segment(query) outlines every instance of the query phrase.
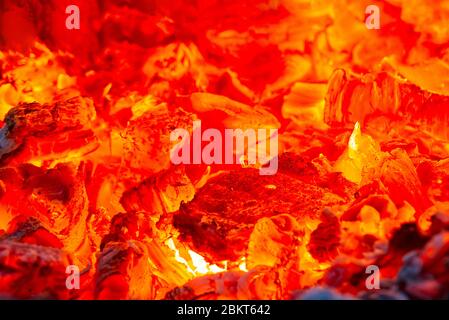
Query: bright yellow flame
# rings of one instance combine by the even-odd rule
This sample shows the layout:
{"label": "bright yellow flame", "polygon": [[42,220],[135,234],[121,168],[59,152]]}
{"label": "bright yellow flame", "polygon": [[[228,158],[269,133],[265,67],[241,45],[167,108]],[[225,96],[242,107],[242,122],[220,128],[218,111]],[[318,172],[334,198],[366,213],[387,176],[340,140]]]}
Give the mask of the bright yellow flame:
{"label": "bright yellow flame", "polygon": [[175,260],[179,262],[185,266],[188,272],[196,276],[200,275],[218,273],[226,271],[227,269],[226,263],[224,262],[225,268],[221,268],[215,264],[209,264],[204,258],[204,257],[192,250],[187,250],[190,257],[190,263],[182,256],[180,252],[177,248],[173,239],[172,238],[166,241],[167,246],[175,253]]}
{"label": "bright yellow flame", "polygon": [[361,135],[361,131],[359,122],[356,122],[353,131],[351,135],[348,143],[348,147],[352,150],[356,152],[358,149],[358,145],[357,140],[360,139]]}
{"label": "bright yellow flame", "polygon": [[176,247],[172,237],[165,242],[170,249],[175,253],[175,260],[179,262],[184,265],[187,269],[188,272],[194,274],[195,276],[195,271],[191,269],[187,261],[181,256],[179,251]]}
{"label": "bright yellow flame", "polygon": [[355,183],[360,184],[364,175],[372,168],[376,167],[381,159],[382,153],[379,145],[369,134],[362,134],[361,128],[359,122],[356,122],[352,133],[349,139],[347,148],[337,161],[334,167],[336,171],[341,172],[345,178]]}
{"label": "bright yellow flame", "polygon": [[248,270],[246,264],[246,259],[244,258],[240,259],[243,261],[239,264],[239,269],[244,272],[248,272]]}

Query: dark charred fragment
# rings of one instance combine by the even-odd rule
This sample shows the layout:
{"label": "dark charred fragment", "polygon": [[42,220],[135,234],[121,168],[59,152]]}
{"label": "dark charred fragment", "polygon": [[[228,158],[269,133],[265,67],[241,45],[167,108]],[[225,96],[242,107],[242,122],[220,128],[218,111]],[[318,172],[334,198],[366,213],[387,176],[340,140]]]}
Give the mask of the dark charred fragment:
{"label": "dark charred fragment", "polygon": [[405,223],[395,232],[390,240],[390,249],[402,252],[407,252],[415,249],[420,248],[428,241],[428,237],[421,235],[416,224],[417,223]]}
{"label": "dark charred fragment", "polygon": [[312,256],[320,262],[329,261],[336,257],[338,253],[338,249],[340,242],[340,224],[338,219],[330,210],[326,209],[322,212],[321,218],[322,222],[318,226],[311,234],[310,242],[307,247]]}

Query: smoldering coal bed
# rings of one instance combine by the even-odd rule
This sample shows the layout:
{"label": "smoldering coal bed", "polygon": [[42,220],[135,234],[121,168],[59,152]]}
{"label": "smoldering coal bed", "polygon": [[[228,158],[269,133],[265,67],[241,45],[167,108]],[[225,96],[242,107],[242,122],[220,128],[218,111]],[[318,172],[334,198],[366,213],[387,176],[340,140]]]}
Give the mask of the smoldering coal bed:
{"label": "smoldering coal bed", "polygon": [[[448,10],[443,3],[427,0],[399,1],[376,1],[381,23],[366,27],[366,1],[292,1],[170,1],[148,0],[126,1],[0,0],[0,230],[0,298],[13,299],[438,299],[448,298],[449,225],[448,42],[447,22]],[[225,149],[232,161],[171,161],[175,129],[193,136],[198,120],[207,132],[222,133],[229,129],[248,134],[240,151]],[[276,173],[260,175],[261,161],[251,161],[250,133],[276,129]],[[72,11],[66,12],[68,5],[77,6],[81,21],[68,29],[66,23]],[[202,136],[200,152],[224,150],[210,147],[213,139]]]}

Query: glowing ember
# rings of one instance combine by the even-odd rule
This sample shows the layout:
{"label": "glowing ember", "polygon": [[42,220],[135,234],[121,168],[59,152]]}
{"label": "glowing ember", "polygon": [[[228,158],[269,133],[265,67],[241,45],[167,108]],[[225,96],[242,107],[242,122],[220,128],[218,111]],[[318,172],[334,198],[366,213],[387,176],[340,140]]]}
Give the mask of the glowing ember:
{"label": "glowing ember", "polygon": [[[0,298],[108,299],[295,299],[328,297],[415,299],[441,299],[449,296],[449,106],[448,6],[444,1],[412,0],[354,1],[350,0],[146,1],[71,1],[3,0],[0,16]],[[66,6],[78,6],[82,19],[67,22]],[[173,162],[174,151],[185,151],[187,161]],[[277,164],[274,175],[259,174],[270,163]],[[254,133],[270,132],[259,141],[250,138]],[[186,133],[179,139],[172,139],[172,132]],[[197,136],[197,123],[207,136]]]}

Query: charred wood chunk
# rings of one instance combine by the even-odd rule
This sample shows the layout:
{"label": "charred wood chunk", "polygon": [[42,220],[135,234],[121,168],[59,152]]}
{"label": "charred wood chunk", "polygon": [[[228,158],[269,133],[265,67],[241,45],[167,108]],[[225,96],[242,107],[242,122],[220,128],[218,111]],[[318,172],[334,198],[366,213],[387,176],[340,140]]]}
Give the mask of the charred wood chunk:
{"label": "charred wood chunk", "polygon": [[176,287],[170,291],[165,296],[165,300],[198,300],[217,299],[221,298],[228,299],[236,299],[237,295],[239,282],[241,280],[242,272],[225,272],[217,274],[207,275],[193,279],[182,286]]}
{"label": "charred wood chunk", "polygon": [[238,271],[231,271],[215,274],[207,275],[195,278],[184,285],[173,289],[166,294],[165,299],[172,300],[195,300],[218,299],[227,299],[256,300],[265,299],[263,300],[278,299],[281,297],[281,287],[280,289],[278,274],[275,269],[264,266],[260,266],[250,271],[245,273]]}
{"label": "charred wood chunk", "polygon": [[287,174],[307,183],[316,185],[328,189],[333,193],[338,195],[348,200],[353,198],[356,191],[357,185],[343,177],[343,175],[339,172],[333,172],[328,168],[316,163],[314,163],[310,156],[292,153],[293,152],[285,152],[279,156],[279,172]]}
{"label": "charred wood chunk", "polygon": [[153,292],[153,278],[148,263],[148,255],[145,246],[137,241],[130,241],[128,242],[109,242],[102,251],[98,260],[94,297],[97,299],[154,299]]}
{"label": "charred wood chunk", "polygon": [[100,247],[101,251],[110,242],[125,242],[129,240],[141,240],[146,237],[152,237],[153,233],[153,226],[151,222],[149,214],[142,212],[135,212],[133,213],[120,213],[116,215],[112,218],[109,232],[103,239]]}
{"label": "charred wood chunk", "polygon": [[147,178],[136,186],[127,190],[119,201],[127,212],[136,211],[146,211],[153,214],[159,215],[166,212],[173,212],[179,209],[180,203],[192,200],[195,192],[195,187],[187,174],[184,166],[176,166]]}
{"label": "charred wood chunk", "polygon": [[345,211],[341,217],[341,221],[355,221],[361,219],[360,214],[361,211],[364,206],[369,206],[375,208],[379,213],[382,218],[388,217],[395,216],[397,212],[397,209],[392,201],[388,196],[384,195],[373,194],[365,198],[360,197]]}
{"label": "charred wood chunk", "polygon": [[366,273],[365,272],[366,269],[364,265],[363,261],[359,261],[355,259],[341,259],[340,261],[336,261],[326,272],[322,280],[322,283],[329,286],[337,288],[341,291],[348,291],[357,292],[365,288]]}
{"label": "charred wood chunk", "polygon": [[129,123],[124,135],[124,159],[128,168],[147,174],[155,173],[170,167],[170,151],[173,145],[170,139],[170,133],[177,128],[183,128],[189,131],[192,130],[192,122],[197,117],[192,114],[179,109],[170,113],[165,107],[145,113],[141,116],[129,122]]}
{"label": "charred wood chunk", "polygon": [[0,241],[6,240],[39,245],[49,247],[58,248],[62,248],[63,246],[62,242],[53,234],[43,226],[41,222],[37,218],[31,217],[22,216],[18,216],[11,221],[8,229],[5,234],[0,236]]}
{"label": "charred wood chunk", "polygon": [[[64,245],[64,249],[69,252],[75,252],[86,239],[86,223],[88,212],[88,201],[84,183],[85,174],[83,165],[77,167],[69,164],[59,164],[53,168],[46,170],[42,168],[27,164],[21,166],[11,172],[0,171],[0,175],[4,172],[7,189],[2,201],[9,209],[13,217],[18,216],[33,218],[43,227],[58,238]],[[11,233],[21,232],[23,226],[37,225],[31,220],[27,223],[21,222],[22,227],[14,229]],[[56,242],[48,238],[47,240],[56,245]]]}
{"label": "charred wood chunk", "polygon": [[97,146],[95,137],[90,128],[95,116],[95,110],[91,102],[78,97],[50,104],[28,103],[21,103],[6,114],[3,127],[0,131],[0,161],[10,161],[16,158],[17,163],[22,163],[37,157],[42,160],[48,157],[53,159],[66,154],[70,151],[78,150],[83,154],[94,150]]}
{"label": "charred wood chunk", "polygon": [[380,168],[381,172],[380,179],[387,190],[388,194],[395,204],[399,207],[403,205],[404,201],[408,202],[420,213],[430,206],[430,202],[423,192],[423,189],[414,165],[405,151],[401,149],[396,149],[391,152],[391,155],[386,158]]}
{"label": "charred wood chunk", "polygon": [[424,161],[417,166],[417,173],[421,182],[427,193],[432,198],[436,201],[446,202],[449,201],[449,159],[445,159],[438,161],[429,161],[431,160]]}
{"label": "charred wood chunk", "polygon": [[428,238],[420,234],[417,225],[414,223],[406,223],[401,225],[399,229],[395,231],[390,241],[390,249],[401,252],[407,252],[412,250],[421,248],[427,242]]}
{"label": "charred wood chunk", "polygon": [[308,245],[308,249],[312,256],[320,262],[323,262],[331,260],[337,256],[338,252],[338,247],[340,243],[340,224],[338,218],[329,210],[324,209],[322,216],[322,222],[318,226],[311,234],[310,241]]}
{"label": "charred wood chunk", "polygon": [[79,97],[75,97],[64,101],[60,101],[53,104],[40,104],[36,102],[32,103],[22,103],[8,112],[5,118],[5,121],[8,133],[8,137],[19,138],[30,136],[44,136],[48,134],[62,132],[68,130],[79,129],[90,125],[90,123],[95,117],[95,111],[91,103]]}
{"label": "charred wood chunk", "polygon": [[259,219],[286,213],[291,215],[300,221],[304,217],[318,219],[320,213],[325,206],[337,203],[339,198],[321,188],[308,184],[284,174],[280,173],[273,176],[260,176],[258,171],[253,169],[241,169],[223,174],[210,180],[196,195],[193,201],[182,205],[179,211],[174,216],[174,226],[180,230],[182,239],[191,243],[195,249],[208,258],[214,261],[221,260],[234,260],[243,256],[247,248],[250,235]]}
{"label": "charred wood chunk", "polygon": [[250,237],[247,254],[247,267],[251,269],[257,266],[267,266],[272,267],[279,266],[286,267],[293,261],[299,260],[297,249],[304,235],[304,231],[300,224],[290,215],[286,214],[282,214],[272,217],[262,218],[258,220]]}
{"label": "charred wood chunk", "polygon": [[[448,106],[449,98],[445,92],[435,93],[435,89],[422,88],[422,83],[417,85],[398,76],[394,76],[387,72],[383,72],[356,77],[349,76],[345,70],[335,70],[329,81],[329,85],[324,113],[324,120],[329,124],[342,124],[359,122],[363,124],[375,116],[384,115],[393,119],[402,117],[408,120],[413,119],[415,123],[427,123],[441,133],[442,138],[448,138],[446,127],[449,110]],[[417,77],[414,82],[419,82]]]}
{"label": "charred wood chunk", "polygon": [[409,296],[415,299],[445,299],[449,294],[449,279],[448,275],[449,257],[449,232],[443,231],[430,239],[422,249],[414,251],[404,256],[404,262],[397,276],[397,283]]}
{"label": "charred wood chunk", "polygon": [[24,299],[37,298],[66,299],[70,297],[72,293],[66,288],[66,267],[72,264],[71,259],[68,255],[59,249],[30,244],[25,244],[12,241],[0,241],[0,294],[3,293],[12,298],[20,298]]}

